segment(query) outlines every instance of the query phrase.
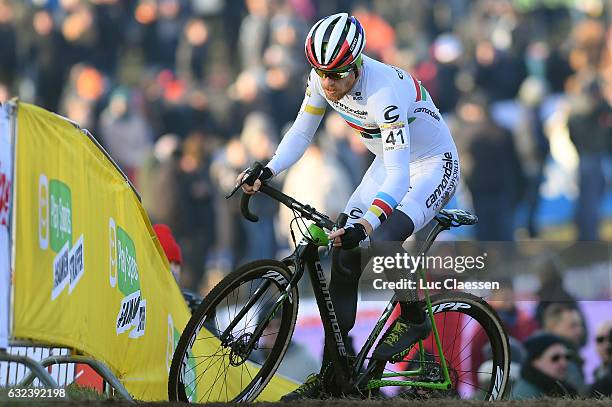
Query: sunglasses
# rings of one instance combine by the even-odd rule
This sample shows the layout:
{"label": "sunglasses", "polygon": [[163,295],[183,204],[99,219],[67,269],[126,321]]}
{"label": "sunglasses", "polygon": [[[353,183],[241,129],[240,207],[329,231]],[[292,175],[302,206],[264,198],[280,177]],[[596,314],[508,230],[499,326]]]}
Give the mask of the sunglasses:
{"label": "sunglasses", "polygon": [[604,335],[600,336],[597,336],[596,338],[596,342],[599,344],[601,344],[608,339],[608,336]]}
{"label": "sunglasses", "polygon": [[344,71],[336,72],[322,70],[315,68],[314,69],[318,76],[322,78],[329,78],[333,80],[338,80],[343,79],[347,77],[351,74],[352,68],[352,67]]}
{"label": "sunglasses", "polygon": [[560,361],[562,359],[569,360],[570,356],[569,354],[559,353],[551,356],[550,359],[551,362],[556,363]]}

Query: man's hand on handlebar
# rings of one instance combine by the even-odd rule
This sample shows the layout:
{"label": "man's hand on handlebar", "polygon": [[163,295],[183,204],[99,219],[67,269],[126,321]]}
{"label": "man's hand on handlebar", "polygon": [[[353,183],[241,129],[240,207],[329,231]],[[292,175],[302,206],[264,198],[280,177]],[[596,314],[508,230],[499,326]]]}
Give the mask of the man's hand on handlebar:
{"label": "man's hand on handlebar", "polygon": [[354,224],[343,227],[329,234],[330,239],[334,240],[334,246],[349,250],[358,246],[360,242],[364,240],[372,233],[373,229],[369,222],[362,218]]}
{"label": "man's hand on handlebar", "polygon": [[273,177],[272,171],[266,166],[261,172],[255,181],[250,185],[248,181],[244,182],[249,175],[246,170],[239,174],[236,180],[236,185],[242,184],[242,188],[243,192],[249,195],[255,194],[261,187],[262,181],[267,181]]}
{"label": "man's hand on handlebar", "polygon": [[[247,184],[248,183],[243,183],[241,187],[244,193],[251,195],[254,194],[260,189],[261,185],[261,181],[257,178],[252,186]],[[245,170],[244,172],[240,173],[236,179],[235,185],[238,185],[243,182],[246,177],[248,177],[248,175]]]}

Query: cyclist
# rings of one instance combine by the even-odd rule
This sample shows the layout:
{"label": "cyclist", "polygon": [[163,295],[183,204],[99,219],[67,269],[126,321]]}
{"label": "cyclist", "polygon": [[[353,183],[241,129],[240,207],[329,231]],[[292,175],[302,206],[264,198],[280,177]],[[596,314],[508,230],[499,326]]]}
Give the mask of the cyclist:
{"label": "cyclist", "polygon": [[[249,194],[255,193],[261,184],[294,164],[302,155],[311,141],[328,104],[342,116],[376,157],[346,205],[347,225],[330,234],[336,247],[331,256],[337,256],[339,266],[333,269],[329,289],[342,333],[345,338],[354,324],[356,315],[358,283],[361,272],[359,250],[353,250],[368,238],[372,244],[381,241],[403,241],[430,221],[452,196],[459,181],[459,162],[456,148],[447,126],[427,91],[416,78],[399,68],[382,63],[363,54],[366,37],[360,21],[346,13],[339,13],[321,19],[311,28],[305,43],[306,58],[312,67],[303,102],[295,121],[282,140],[274,155],[252,187],[245,184],[242,189]],[[413,292],[402,298],[400,314],[383,336],[372,358],[388,361],[431,333],[431,324]],[[285,396],[283,400],[320,397],[333,373],[325,351],[320,374],[313,375],[295,391]],[[238,177],[237,182],[243,179],[244,173]]]}

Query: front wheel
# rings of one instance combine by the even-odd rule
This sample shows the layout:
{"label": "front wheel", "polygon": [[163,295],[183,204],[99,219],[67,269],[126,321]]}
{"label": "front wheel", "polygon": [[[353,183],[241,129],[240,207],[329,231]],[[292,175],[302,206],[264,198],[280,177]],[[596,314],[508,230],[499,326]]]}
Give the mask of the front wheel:
{"label": "front wheel", "polygon": [[205,298],[186,326],[179,340],[173,357],[169,375],[168,390],[169,401],[195,402],[200,403],[213,401],[244,402],[252,401],[261,393],[276,371],[289,345],[295,325],[298,311],[298,294],[297,287],[287,290],[291,275],[290,271],[283,263],[273,260],[261,260],[244,265],[224,278]]}
{"label": "front wheel", "polygon": [[[449,375],[451,388],[443,390],[435,390],[405,384],[412,380],[420,382],[443,382],[445,378],[440,355],[433,332],[422,341],[423,349],[416,344],[401,362],[393,364],[389,363],[376,369],[375,379],[371,384],[390,386],[392,390],[383,390],[389,395],[410,398],[451,397],[465,399],[498,400],[506,398],[509,389],[510,349],[508,337],[496,312],[485,300],[467,293],[451,292],[431,296],[432,309]],[[420,371],[420,375],[410,376],[401,376],[396,374],[407,371]],[[379,394],[377,390],[371,394]],[[398,385],[393,385],[394,380]]]}

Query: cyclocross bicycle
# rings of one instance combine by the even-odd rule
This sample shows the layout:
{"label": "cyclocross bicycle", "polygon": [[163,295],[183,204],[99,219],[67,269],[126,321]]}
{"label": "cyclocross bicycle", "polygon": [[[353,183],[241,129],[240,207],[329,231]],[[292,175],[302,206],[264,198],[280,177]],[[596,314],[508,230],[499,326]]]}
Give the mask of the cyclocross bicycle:
{"label": "cyclocross bicycle", "polygon": [[[424,306],[432,324],[432,333],[413,347],[401,361],[381,362],[369,358],[399,301],[394,297],[386,307],[360,351],[355,355],[347,355],[346,340],[338,330],[333,303],[329,295],[328,285],[319,257],[319,248],[329,244],[325,230],[334,230],[338,225],[325,215],[264,183],[259,191],[290,208],[298,218],[312,221],[292,255],[282,260],[259,260],[244,265],[224,278],[205,298],[184,329],[173,356],[169,377],[168,389],[170,401],[196,402],[219,401],[249,402],[256,399],[273,377],[289,346],[296,322],[299,301],[298,284],[305,272],[309,275],[324,329],[326,344],[329,348],[335,376],[335,394],[366,398],[396,395],[423,397],[448,397],[493,400],[505,398],[508,388],[510,353],[508,338],[501,321],[489,304],[475,295],[455,291],[431,295],[424,289]],[[436,217],[437,223],[424,242],[420,254],[425,255],[440,232],[458,226],[475,224],[478,218],[462,210],[441,210]],[[469,338],[482,331],[488,341],[476,350],[490,349],[490,357],[480,366],[469,366],[471,348]],[[243,216],[252,221],[259,219],[248,208],[251,195],[243,194],[241,208]],[[247,172],[246,182],[251,185],[261,170],[261,165],[255,164]],[[420,269],[419,278],[426,279],[425,271]],[[383,386],[392,389],[382,391]],[[237,186],[229,197],[241,186]]]}

